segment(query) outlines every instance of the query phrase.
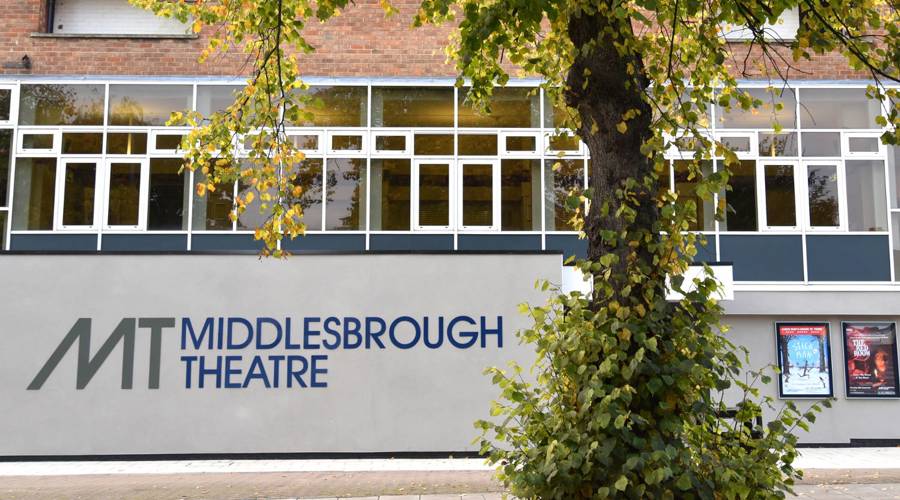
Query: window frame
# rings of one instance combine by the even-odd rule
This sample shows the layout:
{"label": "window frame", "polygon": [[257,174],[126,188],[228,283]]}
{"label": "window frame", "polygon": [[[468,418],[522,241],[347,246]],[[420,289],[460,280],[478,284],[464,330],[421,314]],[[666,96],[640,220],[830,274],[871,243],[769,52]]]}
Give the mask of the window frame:
{"label": "window frame", "polygon": [[[804,160],[800,162],[799,171],[795,174],[795,178],[799,176],[803,180],[800,191],[800,196],[803,201],[801,209],[802,213],[803,230],[816,233],[825,232],[846,232],[848,227],[847,196],[845,170],[843,160],[829,159],[825,159],[820,161],[814,160]],[[808,170],[810,166],[819,166],[817,165],[836,166],[838,193],[838,206],[839,226],[813,226],[810,219],[808,181]]]}
{"label": "window frame", "polygon": [[[149,205],[149,178],[150,174],[149,159],[145,156],[134,155],[134,156],[117,155],[105,160],[103,189],[102,226],[104,232],[123,232],[146,231]],[[111,168],[113,163],[128,163],[140,165],[138,225],[109,225],[109,198],[111,186]]]}
{"label": "window frame", "polygon": [[[406,157],[413,154],[413,134],[412,130],[380,129],[375,129],[370,132],[370,143],[369,154],[374,157],[384,158],[401,157]],[[381,150],[377,149],[377,139],[380,137],[404,137],[405,142],[403,150]]]}
{"label": "window frame", "polygon": [[[57,166],[55,188],[54,213],[53,229],[62,232],[96,231],[100,225],[98,221],[102,218],[104,203],[105,184],[104,167],[105,163],[100,155],[92,156],[62,156],[57,159]],[[95,163],[95,179],[92,224],[88,225],[64,225],[65,191],[65,183],[67,168],[70,163]]]}
{"label": "window frame", "polygon": [[[456,226],[456,195],[457,187],[454,181],[456,178],[456,163],[452,158],[442,157],[427,158],[413,158],[411,169],[411,227],[413,232],[422,232],[426,231],[445,232],[453,231]],[[446,165],[448,168],[448,225],[444,226],[427,226],[420,224],[419,216],[420,196],[420,169],[422,164],[435,164]]]}
{"label": "window frame", "polygon": [[[541,148],[543,144],[541,137],[541,132],[537,131],[533,132],[526,129],[520,132],[500,132],[498,135],[498,155],[502,157],[517,158],[531,158],[542,154]],[[507,149],[506,139],[510,137],[528,137],[533,138],[536,147],[530,151],[511,151]]]}
{"label": "window frame", "polygon": [[[749,132],[749,131],[737,129],[733,132],[729,130],[721,131],[716,132],[714,136],[716,141],[723,142],[723,138],[727,137],[744,138],[749,139],[750,151],[732,151],[737,155],[739,159],[753,159],[759,157],[758,142],[758,131]],[[782,157],[765,157],[768,158],[784,158]],[[716,156],[717,159],[722,157]]]}
{"label": "window frame", "polygon": [[[327,131],[325,135],[326,139],[326,155],[338,157],[357,157],[368,153],[368,134],[363,130],[358,129],[336,130],[332,129]],[[361,141],[361,145],[360,149],[344,150],[334,149],[332,143],[335,136],[350,136],[359,137]],[[296,135],[312,135],[310,134],[293,134]],[[321,147],[321,143],[318,145]]]}
{"label": "window frame", "polygon": [[[61,139],[62,129],[58,127],[54,128],[26,127],[19,127],[16,131],[16,156],[62,156],[60,152],[61,146]],[[24,147],[23,143],[25,135],[52,135],[53,144],[50,149],[29,149]],[[66,155],[67,158],[72,155]]]}
{"label": "window frame", "polygon": [[[770,232],[777,231],[798,232],[802,231],[803,225],[803,217],[801,204],[797,201],[801,199],[801,181],[798,177],[800,169],[799,164],[799,160],[787,160],[776,158],[757,158],[756,163],[757,215],[759,232]],[[767,216],[767,196],[765,184],[765,166],[774,165],[778,166],[789,165],[792,167],[793,180],[793,193],[795,216],[795,225],[791,226],[774,226],[769,224]],[[804,177],[803,184],[806,182]]]}
{"label": "window frame", "polygon": [[[580,139],[574,131],[567,129],[561,129],[554,131],[549,131],[544,133],[544,154],[550,156],[573,157],[584,156],[586,147],[582,140]],[[577,138],[579,146],[577,150],[555,150],[551,148],[551,138],[557,136],[561,136],[566,135],[571,138]]]}
{"label": "window frame", "polygon": [[[173,149],[162,149],[157,147],[156,143],[158,137],[163,136],[184,136],[190,133],[190,128],[150,128],[148,134],[147,155],[156,156],[170,157],[174,155],[179,156],[184,154],[184,150],[179,148]],[[111,128],[111,131],[116,132],[117,130]]]}
{"label": "window frame", "polygon": [[[861,159],[874,157],[876,156],[880,158],[884,157],[888,150],[881,140],[882,132],[841,132],[841,157],[848,157],[852,159]],[[877,151],[863,151],[853,152],[850,148],[850,138],[875,138],[878,146]]]}
{"label": "window frame", "polygon": [[[457,162],[455,181],[456,186],[458,186],[457,193],[458,200],[456,204],[458,227],[459,232],[488,231],[500,231],[501,221],[501,181],[500,177],[501,173],[500,167],[501,163],[499,158],[492,158],[476,157],[472,157],[460,158]],[[487,226],[468,226],[463,224],[464,194],[463,179],[465,165],[485,165],[490,163],[492,172],[491,187],[491,200],[492,212],[491,217],[492,223]]]}

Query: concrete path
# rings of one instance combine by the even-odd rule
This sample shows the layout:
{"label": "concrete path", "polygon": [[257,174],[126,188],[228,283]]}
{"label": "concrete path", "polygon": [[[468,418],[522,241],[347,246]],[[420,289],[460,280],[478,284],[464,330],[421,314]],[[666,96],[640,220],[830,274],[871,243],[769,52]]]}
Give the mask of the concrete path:
{"label": "concrete path", "polygon": [[[359,498],[392,500],[500,500],[503,487],[493,479],[492,469],[481,459],[341,459],[337,460],[249,460],[105,461],[0,462],[0,499],[71,499],[88,500],[113,498],[148,499],[211,499]],[[796,465],[807,472],[796,493],[803,498],[841,499],[856,498],[900,498],[900,448],[850,448],[828,449],[804,449]]]}

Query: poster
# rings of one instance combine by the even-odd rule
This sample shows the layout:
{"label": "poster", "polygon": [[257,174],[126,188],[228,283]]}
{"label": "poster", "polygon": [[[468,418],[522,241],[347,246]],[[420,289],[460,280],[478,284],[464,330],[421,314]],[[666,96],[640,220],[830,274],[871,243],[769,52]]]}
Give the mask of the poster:
{"label": "poster", "polygon": [[780,371],[779,382],[779,397],[829,397],[833,395],[829,338],[829,323],[776,323],[776,332],[778,352],[778,363]]}
{"label": "poster", "polygon": [[846,370],[847,397],[898,397],[898,379],[896,332],[896,324],[891,322],[842,322],[845,357],[847,365]]}

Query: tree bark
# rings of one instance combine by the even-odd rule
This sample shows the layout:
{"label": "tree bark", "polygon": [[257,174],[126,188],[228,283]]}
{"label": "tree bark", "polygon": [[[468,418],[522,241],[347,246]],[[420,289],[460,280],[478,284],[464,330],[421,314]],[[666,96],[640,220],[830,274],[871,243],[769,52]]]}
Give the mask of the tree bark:
{"label": "tree bark", "polygon": [[[651,254],[642,243],[634,252],[629,246],[629,240],[639,237],[645,231],[656,235],[654,227],[659,215],[655,201],[657,186],[643,186],[642,180],[653,172],[653,162],[640,151],[641,146],[651,135],[651,108],[642,98],[642,92],[650,83],[643,73],[643,64],[639,54],[621,55],[614,46],[615,38],[610,33],[618,33],[622,26],[610,25],[610,22],[628,23],[626,29],[631,30],[630,20],[618,21],[610,16],[582,13],[579,17],[571,17],[568,27],[568,33],[575,47],[594,47],[588,52],[582,50],[576,56],[567,76],[567,87],[564,95],[568,106],[577,110],[582,120],[578,133],[590,151],[589,186],[592,190],[590,207],[585,217],[585,230],[588,240],[588,260],[596,261],[609,252],[619,256],[619,262],[614,266],[611,280],[626,279],[624,273],[630,259],[644,259],[650,265]],[[637,211],[635,221],[630,225],[615,213],[623,203],[616,193],[630,177],[642,183],[637,190],[639,205],[632,207]],[[616,128],[628,110],[638,110],[639,114],[627,122],[627,130],[623,133]],[[606,239],[602,236],[601,230],[627,231],[627,238]],[[602,203],[608,203],[609,210],[606,215],[601,214]],[[627,283],[610,283],[616,290]],[[635,74],[628,75],[629,62],[635,70]]]}

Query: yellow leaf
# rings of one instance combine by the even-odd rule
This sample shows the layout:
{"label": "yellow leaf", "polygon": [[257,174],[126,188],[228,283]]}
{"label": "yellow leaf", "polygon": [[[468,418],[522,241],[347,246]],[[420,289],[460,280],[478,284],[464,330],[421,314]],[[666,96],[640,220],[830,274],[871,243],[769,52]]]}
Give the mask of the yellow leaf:
{"label": "yellow leaf", "polygon": [[199,20],[195,20],[192,27],[194,33],[198,33],[201,31],[202,25],[201,21]]}
{"label": "yellow leaf", "polygon": [[621,133],[624,134],[627,130],[627,124],[623,121],[616,125],[617,130]]}

